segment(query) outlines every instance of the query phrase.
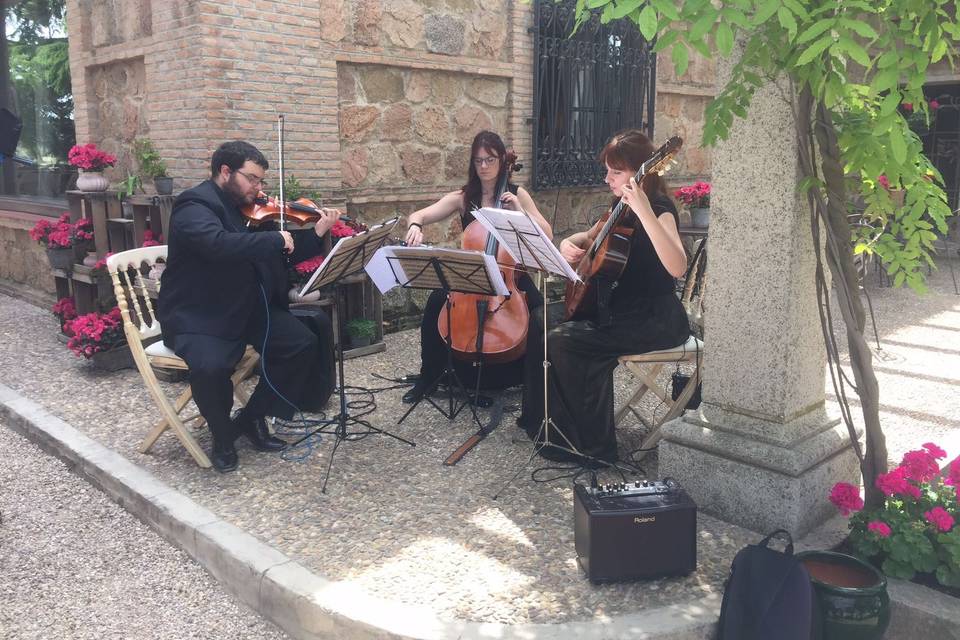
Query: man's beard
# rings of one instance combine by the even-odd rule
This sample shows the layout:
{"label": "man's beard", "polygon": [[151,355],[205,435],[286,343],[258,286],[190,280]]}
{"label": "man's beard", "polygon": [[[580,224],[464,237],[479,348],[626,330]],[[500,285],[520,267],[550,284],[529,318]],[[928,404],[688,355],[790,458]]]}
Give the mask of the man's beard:
{"label": "man's beard", "polygon": [[235,175],[231,175],[227,182],[224,184],[223,189],[224,193],[239,207],[243,207],[253,203],[253,197],[248,195],[244,189],[239,185]]}

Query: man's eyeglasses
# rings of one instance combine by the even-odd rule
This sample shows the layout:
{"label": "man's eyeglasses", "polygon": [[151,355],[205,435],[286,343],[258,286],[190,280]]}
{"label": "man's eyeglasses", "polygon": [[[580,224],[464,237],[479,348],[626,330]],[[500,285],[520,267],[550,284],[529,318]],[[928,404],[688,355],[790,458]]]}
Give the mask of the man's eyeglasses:
{"label": "man's eyeglasses", "polygon": [[259,177],[239,170],[235,170],[234,173],[237,173],[241,175],[254,187],[258,187],[267,188],[267,183],[264,179]]}
{"label": "man's eyeglasses", "polygon": [[494,166],[501,158],[494,156],[490,156],[488,157],[474,157],[473,162],[476,167]]}

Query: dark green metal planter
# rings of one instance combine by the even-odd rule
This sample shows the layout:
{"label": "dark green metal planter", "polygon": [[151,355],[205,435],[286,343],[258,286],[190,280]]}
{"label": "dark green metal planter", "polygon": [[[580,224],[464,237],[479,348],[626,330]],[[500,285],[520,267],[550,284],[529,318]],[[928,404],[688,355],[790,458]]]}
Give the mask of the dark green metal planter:
{"label": "dark green metal planter", "polygon": [[820,603],[823,616],[823,640],[879,640],[887,629],[890,619],[890,607],[885,576],[872,566],[852,556],[829,551],[809,551],[796,554],[802,560],[813,560],[834,567],[838,570],[849,570],[868,577],[869,586],[839,586],[824,581],[811,573],[811,578]]}

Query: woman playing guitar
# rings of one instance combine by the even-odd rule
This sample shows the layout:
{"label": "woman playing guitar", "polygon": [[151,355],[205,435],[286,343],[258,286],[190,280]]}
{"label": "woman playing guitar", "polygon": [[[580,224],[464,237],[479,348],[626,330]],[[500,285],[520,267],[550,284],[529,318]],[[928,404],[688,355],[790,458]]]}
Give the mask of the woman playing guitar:
{"label": "woman playing guitar", "polygon": [[[540,213],[527,191],[507,181],[507,188],[496,202],[495,188],[502,177],[507,177],[506,148],[500,136],[490,131],[481,131],[474,139],[471,147],[467,182],[461,189],[448,193],[435,203],[409,215],[405,241],[410,247],[422,243],[424,226],[445,220],[459,212],[463,230],[473,221],[472,211],[476,208],[493,207],[524,211],[550,235],[550,226]],[[421,327],[421,363],[420,376],[413,388],[403,396],[403,402],[412,403],[421,399],[434,380],[442,373],[446,360],[446,347],[438,331],[438,318],[446,300],[442,291],[437,290],[432,292],[425,306]],[[520,373],[524,360],[520,357],[516,362],[501,366],[507,368],[493,373],[490,367],[485,367],[484,378],[498,381],[503,388],[523,381]],[[526,303],[531,310],[542,307],[542,299],[529,277],[523,273],[517,285],[526,295]],[[464,366],[460,376],[469,387],[474,383],[466,378],[472,367]],[[530,325],[536,330],[537,323],[531,313]]]}
{"label": "woman playing guitar", "polygon": [[[647,173],[638,186],[635,175],[656,152],[649,139],[640,130],[627,130],[613,136],[598,157],[607,169],[605,181],[614,195],[613,206],[622,198],[630,210],[623,213],[622,224],[630,229],[617,234],[625,238],[630,250],[621,274],[614,280],[599,278],[595,303],[586,318],[581,314],[551,330],[548,337],[549,373],[548,415],[573,447],[586,456],[606,462],[617,461],[617,445],[613,420],[613,373],[620,355],[650,352],[683,344],[690,335],[686,314],[675,294],[675,279],[684,273],[687,259],[678,233],[676,207],[667,194],[664,180],[655,173]],[[529,341],[522,413],[518,423],[532,437],[536,437],[543,418],[543,375],[534,364],[543,362],[543,347]],[[585,256],[606,222],[605,215],[589,231],[573,234],[560,243],[560,252],[575,268]],[[553,447],[543,447],[539,453],[550,460],[594,462]],[[549,441],[567,448],[564,438],[554,432]]]}

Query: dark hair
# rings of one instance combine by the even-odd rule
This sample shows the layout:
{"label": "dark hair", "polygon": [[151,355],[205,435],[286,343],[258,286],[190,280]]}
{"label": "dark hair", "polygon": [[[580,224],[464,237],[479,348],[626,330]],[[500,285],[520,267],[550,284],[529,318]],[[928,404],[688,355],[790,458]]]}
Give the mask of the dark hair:
{"label": "dark hair", "polygon": [[232,172],[239,170],[248,159],[266,170],[270,167],[264,155],[253,145],[244,141],[236,140],[222,143],[214,153],[211,160],[211,177],[216,178],[222,165],[227,165]]}
{"label": "dark hair", "polygon": [[[641,131],[637,129],[627,129],[615,134],[603,148],[598,156],[598,161],[602,164],[607,164],[614,169],[630,171],[636,173],[644,162],[654,154],[656,149],[648,137]],[[643,188],[648,197],[652,200],[656,195],[669,196],[664,179],[659,174],[650,174],[643,180]]]}
{"label": "dark hair", "polygon": [[507,168],[503,161],[507,152],[504,144],[500,136],[493,132],[484,130],[478,133],[474,138],[468,160],[468,181],[462,188],[464,194],[463,199],[463,212],[468,214],[472,202],[482,206],[482,185],[473,159],[481,149],[492,152],[501,160],[499,172],[497,176],[497,182],[499,182]]}

